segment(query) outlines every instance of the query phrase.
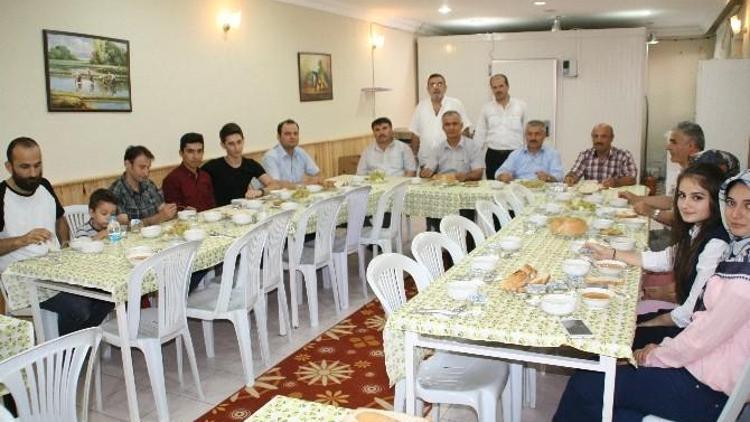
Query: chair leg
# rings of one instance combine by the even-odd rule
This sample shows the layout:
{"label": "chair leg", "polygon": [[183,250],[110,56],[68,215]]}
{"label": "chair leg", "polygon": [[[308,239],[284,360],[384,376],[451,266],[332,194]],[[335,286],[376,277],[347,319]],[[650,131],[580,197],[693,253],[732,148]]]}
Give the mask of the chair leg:
{"label": "chair leg", "polygon": [[183,355],[182,350],[182,340],[181,336],[175,337],[176,354],[176,358],[178,377],[178,381],[181,388],[182,388],[184,384],[183,373],[183,363],[182,359]]}
{"label": "chair leg", "polygon": [[206,354],[209,359],[215,357],[214,340],[213,321],[209,320],[203,320],[202,323],[204,337],[204,341],[206,350]]}
{"label": "chair leg", "polygon": [[343,308],[341,304],[340,289],[339,285],[340,283],[337,275],[335,271],[335,267],[332,259],[326,266],[323,274],[327,274],[327,278],[331,281],[335,307],[337,315],[341,313]]}
{"label": "chair leg", "polygon": [[506,383],[501,396],[503,422],[512,422],[512,413],[511,408],[512,404],[511,403],[512,399],[511,382],[506,382]]}
{"label": "chair leg", "polygon": [[[101,355],[96,357],[96,366],[94,370],[94,388],[96,404],[96,409],[99,413],[103,411],[103,407],[101,382],[101,366],[102,364]],[[88,411],[84,408],[84,412]]]}
{"label": "chair leg", "polygon": [[247,386],[252,386],[254,383],[254,374],[252,356],[252,352],[250,332],[250,324],[248,314],[243,310],[239,310],[234,313],[231,321],[233,324],[237,336],[243,369],[245,377],[245,382]]}
{"label": "chair leg", "polygon": [[394,400],[393,407],[394,411],[403,413],[405,411],[406,403],[405,391],[406,385],[405,380],[402,379],[396,383],[394,390]]}
{"label": "chair leg", "polygon": [[296,269],[290,266],[288,271],[289,275],[290,304],[291,312],[292,326],[295,328],[299,327],[298,302],[298,294],[299,292],[296,279]]}
{"label": "chair leg", "polygon": [[368,286],[365,274],[365,249],[364,245],[358,245],[357,253],[358,257],[358,269],[360,281],[362,284],[362,288],[363,294],[366,300],[368,297]]}
{"label": "chair leg", "polygon": [[163,364],[161,349],[161,345],[155,341],[150,341],[144,344],[143,352],[145,359],[155,401],[158,417],[160,421],[164,421],[169,420],[169,413],[167,401],[164,377]]}
{"label": "chair leg", "polygon": [[268,335],[266,302],[265,295],[262,295],[257,301],[253,309],[255,317],[260,346],[261,359],[265,367],[270,366],[270,351]]}
{"label": "chair leg", "polygon": [[316,327],[319,325],[318,310],[317,285],[317,277],[316,270],[312,265],[303,271],[303,278],[307,293],[307,298],[310,317],[310,321],[311,327]]}
{"label": "chair leg", "polygon": [[536,369],[532,367],[526,367],[524,371],[524,405],[530,408],[536,408]]}
{"label": "chair leg", "polygon": [[333,254],[333,260],[336,279],[338,287],[339,301],[341,309],[348,309],[349,305],[348,296],[348,292],[349,288],[348,283],[348,256],[345,252]]}
{"label": "chair leg", "polygon": [[292,332],[291,325],[288,302],[287,301],[285,284],[281,281],[277,288],[277,300],[279,311],[279,331],[280,335],[287,335],[290,343],[292,340]]}
{"label": "chair leg", "polygon": [[196,357],[191,335],[189,329],[186,324],[183,333],[181,337],[184,338],[185,345],[185,349],[187,354],[188,360],[191,367],[192,376],[200,399],[205,400],[205,398],[200,381]]}
{"label": "chair leg", "polygon": [[517,422],[521,420],[522,404],[523,398],[523,365],[518,363],[510,363],[510,374],[509,381],[511,385],[511,413],[513,422]]}
{"label": "chair leg", "polygon": [[479,396],[479,400],[476,411],[478,415],[478,422],[496,422],[498,417],[497,412],[498,411],[497,404],[497,398],[492,394],[487,394],[487,392],[480,392]]}

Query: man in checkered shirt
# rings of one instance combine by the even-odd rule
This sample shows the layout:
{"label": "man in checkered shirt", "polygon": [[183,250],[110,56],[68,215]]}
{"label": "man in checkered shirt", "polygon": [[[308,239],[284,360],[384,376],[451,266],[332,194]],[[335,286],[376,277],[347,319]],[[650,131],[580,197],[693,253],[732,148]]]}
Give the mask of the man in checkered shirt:
{"label": "man in checkered shirt", "polygon": [[614,138],[613,128],[609,124],[601,123],[594,126],[591,133],[593,147],[581,152],[569,173],[565,177],[564,182],[571,186],[582,179],[589,180],[597,180],[604,188],[632,185],[636,183],[637,168],[630,152],[611,146]]}

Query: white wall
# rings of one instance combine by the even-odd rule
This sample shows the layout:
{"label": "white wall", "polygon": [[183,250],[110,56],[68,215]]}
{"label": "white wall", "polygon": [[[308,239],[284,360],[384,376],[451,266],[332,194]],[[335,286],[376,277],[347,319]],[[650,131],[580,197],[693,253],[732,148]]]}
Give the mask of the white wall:
{"label": "white wall", "polygon": [[[275,144],[275,124],[289,116],[300,122],[302,143],[368,134],[373,113],[371,99],[359,90],[371,84],[369,23],[270,0],[162,0],[158,1],[72,0],[61,2],[0,0],[0,56],[3,60],[0,82],[0,146],[3,152],[11,139],[23,135],[33,137],[43,145],[45,176],[55,182],[116,173],[122,170],[122,155],[126,145],[146,144],[156,156],[155,165],[177,163],[178,137],[186,131],[201,131],[207,139],[207,158],[221,155],[217,133],[222,124],[234,120],[245,129],[247,151],[265,149]],[[130,40],[133,113],[48,113],[46,107],[42,36],[42,28],[114,37]],[[385,36],[385,47],[375,52],[376,84],[393,90],[377,94],[377,114],[390,116],[396,126],[407,126],[415,103],[415,51],[413,34],[377,27]],[[333,101],[300,103],[298,94],[296,54],[300,51],[332,53]],[[224,38],[216,20],[219,11],[225,7],[242,10],[242,26]]]}
{"label": "white wall", "polygon": [[[551,32],[535,32],[461,36],[429,37],[418,38],[418,70],[420,99],[426,96],[426,77],[433,72],[442,73],[447,77],[448,95],[463,99],[472,119],[476,119],[482,102],[490,99],[488,80],[488,65],[493,60],[519,60],[539,58],[577,59],[579,76],[575,78],[558,78],[557,127],[557,139],[553,140],[561,153],[565,167],[570,167],[580,151],[591,146],[590,131],[597,122],[609,122],[615,127],[615,145],[631,150],[638,164],[642,157],[646,59],[645,28],[632,29],[586,30]],[[514,85],[511,79],[511,96]]]}

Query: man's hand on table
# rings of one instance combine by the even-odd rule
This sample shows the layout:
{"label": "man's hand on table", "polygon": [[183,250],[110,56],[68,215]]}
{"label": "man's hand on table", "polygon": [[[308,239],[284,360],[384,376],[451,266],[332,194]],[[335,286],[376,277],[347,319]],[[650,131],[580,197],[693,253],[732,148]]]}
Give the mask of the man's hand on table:
{"label": "man's hand on table", "polygon": [[649,217],[653,214],[654,210],[655,209],[644,202],[646,201],[638,201],[633,204],[633,209],[636,213],[640,215]]}
{"label": "man's hand on table", "polygon": [[617,187],[616,179],[610,177],[606,179],[601,182],[603,188],[613,188]]}
{"label": "man's hand on table", "polygon": [[263,191],[261,190],[257,190],[251,187],[249,187],[246,192],[245,194],[245,198],[248,199],[254,199],[262,196],[263,195]]}
{"label": "man's hand on table", "polygon": [[160,221],[167,221],[175,217],[177,210],[177,205],[173,203],[163,203],[159,208],[158,213]]}
{"label": "man's hand on table", "polygon": [[421,170],[420,176],[423,178],[429,178],[433,176],[434,172],[432,169],[425,167]]}
{"label": "man's hand on table", "polygon": [[553,177],[553,176],[546,172],[542,171],[537,171],[536,174],[537,178],[542,181],[547,182],[552,182],[557,180]]}
{"label": "man's hand on table", "polygon": [[502,172],[497,176],[497,180],[501,181],[502,182],[509,182],[513,180],[513,175],[509,172]]}
{"label": "man's hand on table", "polygon": [[52,234],[49,230],[42,228],[36,228],[31,230],[22,236],[22,241],[25,246],[36,244],[41,244],[46,242],[52,238]]}
{"label": "man's hand on table", "polygon": [[569,186],[571,186],[575,185],[578,181],[578,177],[573,173],[568,173],[564,178],[564,183]]}

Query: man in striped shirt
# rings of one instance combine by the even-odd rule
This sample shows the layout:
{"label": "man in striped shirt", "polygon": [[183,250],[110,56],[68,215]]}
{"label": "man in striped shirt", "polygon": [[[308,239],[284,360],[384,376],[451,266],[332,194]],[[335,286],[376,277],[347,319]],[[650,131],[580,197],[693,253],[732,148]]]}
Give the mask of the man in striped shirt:
{"label": "man in striped shirt", "polygon": [[591,134],[593,147],[579,153],[576,161],[564,180],[570,186],[582,179],[589,180],[596,180],[606,188],[632,185],[636,183],[637,168],[630,152],[612,146],[614,135],[612,125],[601,123],[593,127]]}

